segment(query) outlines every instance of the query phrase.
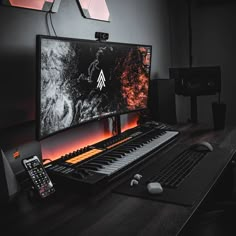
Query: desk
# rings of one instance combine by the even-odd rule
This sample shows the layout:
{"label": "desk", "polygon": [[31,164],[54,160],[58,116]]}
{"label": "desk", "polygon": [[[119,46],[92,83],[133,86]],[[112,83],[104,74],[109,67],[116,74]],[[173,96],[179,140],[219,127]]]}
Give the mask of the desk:
{"label": "desk", "polygon": [[[122,178],[94,196],[86,197],[74,191],[59,191],[50,199],[43,201],[29,200],[26,193],[20,194],[16,200],[7,206],[2,207],[0,214],[1,218],[0,231],[1,235],[54,235],[60,236],[61,235],[77,235],[81,236],[86,235],[114,235],[130,235],[143,235],[147,236],[158,235],[177,235],[195,212],[204,199],[198,199],[194,205],[189,207],[148,200],[117,194],[111,191],[122,181]],[[236,142],[236,129],[228,128],[222,131],[215,131],[199,126],[181,126],[180,130],[182,134],[178,141],[180,143],[185,143],[190,144],[198,140],[205,140],[234,150]],[[222,169],[222,171],[226,171],[227,167],[230,162],[230,158]],[[135,170],[130,173],[131,176]]]}

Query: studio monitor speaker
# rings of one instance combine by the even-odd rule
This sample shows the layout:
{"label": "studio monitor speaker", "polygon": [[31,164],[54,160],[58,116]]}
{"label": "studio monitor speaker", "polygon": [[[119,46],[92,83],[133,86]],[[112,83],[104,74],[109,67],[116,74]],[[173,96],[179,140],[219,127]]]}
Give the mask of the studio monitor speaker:
{"label": "studio monitor speaker", "polygon": [[201,67],[179,68],[170,68],[169,71],[170,78],[175,80],[175,93],[179,95],[189,96],[212,95],[213,95],[220,92],[221,90],[221,71],[219,66],[213,66],[209,67]]}
{"label": "studio monitor speaker", "polygon": [[39,141],[30,141],[5,151],[5,155],[13,171],[16,176],[17,180],[21,183],[21,181],[24,181],[25,176],[25,172],[24,168],[22,164],[22,160],[25,158],[27,158],[35,155],[42,159],[41,146]]}
{"label": "studio monitor speaker", "polygon": [[19,186],[14,173],[3,151],[0,148],[0,204],[4,204],[4,203],[9,201],[10,200],[16,195],[19,190]]}
{"label": "studio monitor speaker", "polygon": [[150,81],[150,93],[149,106],[151,114],[153,120],[166,123],[169,124],[176,124],[176,115],[175,94],[175,81],[172,79],[154,79]]}

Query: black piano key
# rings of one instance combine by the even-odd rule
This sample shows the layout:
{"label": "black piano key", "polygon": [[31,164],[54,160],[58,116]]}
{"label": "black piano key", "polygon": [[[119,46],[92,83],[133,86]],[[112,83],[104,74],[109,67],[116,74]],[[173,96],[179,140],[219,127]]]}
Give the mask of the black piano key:
{"label": "black piano key", "polygon": [[99,163],[97,163],[92,160],[92,161],[89,162],[84,165],[92,165],[99,168],[102,168],[103,165]]}
{"label": "black piano key", "polygon": [[123,147],[119,148],[119,152],[120,151],[126,154],[126,153],[130,153],[134,151],[136,149],[132,147],[121,146]]}
{"label": "black piano key", "polygon": [[100,165],[101,165],[102,168],[104,165],[108,165],[112,162],[100,160],[93,160],[92,164],[93,163]]}
{"label": "black piano key", "polygon": [[127,144],[127,146],[132,147],[135,149],[142,147],[144,144],[143,142],[134,142]]}
{"label": "black piano key", "polygon": [[124,158],[122,157],[124,156],[119,153],[115,153],[111,152],[110,154],[109,152],[109,157],[113,157],[117,158],[121,159],[119,158]]}
{"label": "black piano key", "polygon": [[108,155],[100,157],[98,159],[112,161],[117,161],[119,158],[111,156],[106,156]]}
{"label": "black piano key", "polygon": [[111,161],[105,160],[97,159],[92,161],[94,162],[92,163],[95,163],[103,165],[108,165],[112,163],[113,162],[115,161]]}
{"label": "black piano key", "polygon": [[132,152],[136,150],[137,149],[137,145],[126,145],[120,149],[118,149],[126,152]]}
{"label": "black piano key", "polygon": [[117,149],[111,152],[112,153],[116,153],[121,155],[125,155],[125,151],[119,150],[121,149]]}
{"label": "black piano key", "polygon": [[126,155],[125,154],[124,152],[118,152],[114,151],[110,153],[110,155],[115,157],[122,158]]}
{"label": "black piano key", "polygon": [[98,165],[94,165],[90,164],[92,165],[88,164],[85,164],[80,167],[90,170],[99,170],[101,167],[96,166]]}

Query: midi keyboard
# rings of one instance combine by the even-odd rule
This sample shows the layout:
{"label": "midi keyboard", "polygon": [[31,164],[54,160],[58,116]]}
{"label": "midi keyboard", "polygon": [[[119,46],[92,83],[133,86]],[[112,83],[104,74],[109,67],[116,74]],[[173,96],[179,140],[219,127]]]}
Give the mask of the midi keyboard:
{"label": "midi keyboard", "polygon": [[108,182],[123,173],[144,161],[153,154],[174,141],[179,133],[178,131],[172,131],[151,127],[140,126],[123,132],[123,133],[100,142],[65,155],[54,161],[44,166],[45,167],[50,176],[57,183],[68,183],[73,182],[88,185],[93,185],[108,181]]}

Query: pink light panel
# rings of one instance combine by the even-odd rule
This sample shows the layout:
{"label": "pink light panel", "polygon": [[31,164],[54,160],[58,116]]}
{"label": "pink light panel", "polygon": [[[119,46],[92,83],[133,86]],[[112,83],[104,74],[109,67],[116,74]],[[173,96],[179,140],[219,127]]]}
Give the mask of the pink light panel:
{"label": "pink light panel", "polygon": [[43,10],[43,9],[45,2],[49,2],[52,3],[55,1],[53,0],[9,0],[9,1],[12,6],[26,8],[38,10]]}
{"label": "pink light panel", "polygon": [[89,18],[96,19],[100,20],[109,21],[110,15],[109,10],[108,8],[105,0],[79,0],[79,2],[81,6],[82,9],[88,12],[88,14],[86,14],[86,17]]}

